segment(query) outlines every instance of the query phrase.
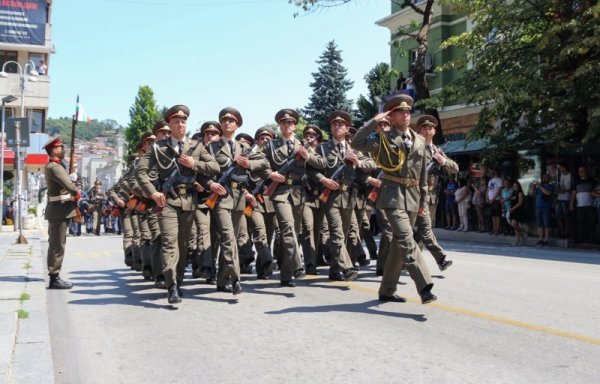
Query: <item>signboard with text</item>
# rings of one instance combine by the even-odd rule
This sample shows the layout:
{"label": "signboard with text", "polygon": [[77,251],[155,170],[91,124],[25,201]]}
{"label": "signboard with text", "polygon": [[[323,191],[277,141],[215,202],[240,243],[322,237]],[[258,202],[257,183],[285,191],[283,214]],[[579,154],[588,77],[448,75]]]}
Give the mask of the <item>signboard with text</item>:
{"label": "signboard with text", "polygon": [[48,10],[47,0],[0,0],[0,42],[20,44],[39,45],[45,45],[45,30]]}

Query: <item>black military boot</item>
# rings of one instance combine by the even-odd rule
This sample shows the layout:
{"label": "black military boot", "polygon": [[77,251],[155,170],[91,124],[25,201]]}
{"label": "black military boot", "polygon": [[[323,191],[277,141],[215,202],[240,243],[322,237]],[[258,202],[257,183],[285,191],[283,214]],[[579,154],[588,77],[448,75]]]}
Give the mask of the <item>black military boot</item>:
{"label": "black military boot", "polygon": [[178,287],[176,283],[173,283],[168,289],[168,303],[170,304],[174,304],[181,303],[182,300],[180,294],[179,296],[179,291]]}
{"label": "black military boot", "polygon": [[50,275],[49,289],[71,289],[73,286],[73,284],[60,278],[59,274],[53,274],[55,275]]}

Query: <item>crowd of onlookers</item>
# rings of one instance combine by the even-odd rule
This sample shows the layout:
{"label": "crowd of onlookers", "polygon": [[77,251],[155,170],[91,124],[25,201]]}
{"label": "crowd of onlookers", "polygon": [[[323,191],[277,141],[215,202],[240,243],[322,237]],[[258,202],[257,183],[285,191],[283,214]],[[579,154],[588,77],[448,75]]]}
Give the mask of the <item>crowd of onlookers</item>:
{"label": "crowd of onlookers", "polygon": [[471,180],[450,176],[446,184],[439,192],[440,196],[445,199],[445,204],[439,204],[437,226],[448,230],[488,232],[492,235],[501,235],[514,236],[514,245],[524,244],[528,235],[533,234],[533,225],[537,226],[538,246],[549,246],[549,237],[570,239],[573,244],[591,244],[600,242],[597,232],[600,227],[600,180],[594,180],[585,166],[577,167],[577,175],[572,175],[564,164],[560,164],[555,178],[545,173],[539,180],[521,179],[525,185],[515,178],[501,177],[496,169],[490,169],[484,177]]}

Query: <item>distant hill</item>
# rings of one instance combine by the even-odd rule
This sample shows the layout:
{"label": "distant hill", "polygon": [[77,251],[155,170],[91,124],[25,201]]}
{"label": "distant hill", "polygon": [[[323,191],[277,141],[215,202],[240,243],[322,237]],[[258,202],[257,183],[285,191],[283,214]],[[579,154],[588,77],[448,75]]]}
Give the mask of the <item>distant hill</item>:
{"label": "distant hill", "polygon": [[[93,141],[96,137],[103,136],[108,137],[108,142],[112,144],[116,144],[115,134],[124,128],[114,120],[109,119],[100,121],[94,119],[89,122],[79,122],[76,126],[76,138],[87,141]],[[46,124],[46,132],[52,136],[60,133],[63,142],[64,142],[68,145],[71,141],[72,123],[72,119],[67,117],[56,118],[48,118]]]}

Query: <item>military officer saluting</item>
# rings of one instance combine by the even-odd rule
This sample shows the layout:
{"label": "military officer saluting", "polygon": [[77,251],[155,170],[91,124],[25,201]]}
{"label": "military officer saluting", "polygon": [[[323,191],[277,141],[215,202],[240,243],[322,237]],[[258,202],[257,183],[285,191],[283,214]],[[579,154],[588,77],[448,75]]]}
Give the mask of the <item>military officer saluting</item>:
{"label": "military officer saluting", "polygon": [[[167,110],[164,117],[172,132],[171,137],[156,142],[140,160],[136,173],[136,178],[145,196],[151,198],[161,211],[159,222],[161,233],[161,250],[163,273],[168,291],[168,302],[172,304],[181,302],[182,291],[181,287],[186,264],[187,241],[189,236],[189,231],[193,223],[196,206],[196,195],[192,191],[197,172],[207,174],[218,172],[218,164],[202,145],[192,147],[190,141],[186,136],[186,123],[190,112],[188,107],[183,105],[176,105]],[[152,170],[157,170],[159,179],[153,183],[150,175]]]}
{"label": "military officer saluting", "polygon": [[72,182],[62,161],[64,157],[64,145],[58,135],[48,141],[43,147],[49,155],[49,161],[45,168],[45,178],[47,186],[48,204],[45,210],[45,217],[48,221],[48,242],[47,263],[50,280],[49,289],[70,289],[73,285],[59,276],[64,258],[67,229],[71,218],[77,216],[76,209],[76,201],[79,196],[79,191],[76,185]]}
{"label": "military officer saluting", "polygon": [[[417,215],[427,215],[427,177],[426,172],[427,156],[424,138],[409,128],[413,100],[410,96],[402,94],[393,97],[384,104],[384,112],[378,114],[361,128],[353,139],[352,146],[359,150],[371,153],[379,167],[384,171],[381,187],[375,207],[384,209],[393,233],[393,240],[389,256],[384,267],[383,276],[379,290],[379,300],[384,301],[403,302],[407,300],[395,293],[402,266],[405,265],[411,277],[415,283],[423,304],[436,300],[436,296],[431,292],[433,285],[428,269],[413,238],[413,228]],[[378,122],[387,117],[394,127],[388,133],[375,131]]]}

